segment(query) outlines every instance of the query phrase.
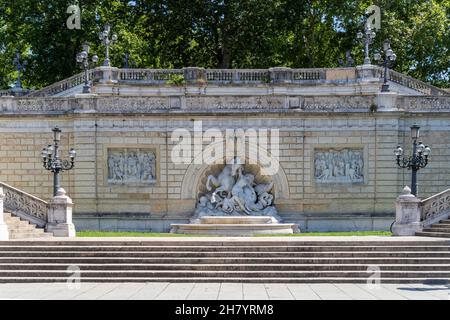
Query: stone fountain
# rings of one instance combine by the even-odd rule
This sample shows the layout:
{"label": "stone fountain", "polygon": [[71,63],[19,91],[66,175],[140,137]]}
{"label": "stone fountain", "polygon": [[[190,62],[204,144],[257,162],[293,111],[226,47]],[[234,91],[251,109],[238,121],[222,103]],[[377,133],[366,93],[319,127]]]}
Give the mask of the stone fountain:
{"label": "stone fountain", "polygon": [[290,234],[299,232],[298,225],[285,223],[281,223],[281,219],[274,204],[274,196],[272,192],[274,187],[273,182],[256,184],[254,174],[245,171],[244,165],[239,161],[235,160],[225,165],[217,176],[209,175],[206,182],[206,193],[200,196],[195,212],[189,224],[172,224],[171,233],[204,234],[232,236],[241,236],[259,234]]}

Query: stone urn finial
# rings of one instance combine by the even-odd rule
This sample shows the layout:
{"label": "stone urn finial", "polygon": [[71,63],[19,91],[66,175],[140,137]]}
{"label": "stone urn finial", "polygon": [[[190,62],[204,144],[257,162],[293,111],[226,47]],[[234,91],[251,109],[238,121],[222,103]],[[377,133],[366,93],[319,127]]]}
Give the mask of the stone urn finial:
{"label": "stone urn finial", "polygon": [[405,186],[402,191],[403,196],[404,195],[408,195],[411,194],[411,190],[410,187],[406,186]]}

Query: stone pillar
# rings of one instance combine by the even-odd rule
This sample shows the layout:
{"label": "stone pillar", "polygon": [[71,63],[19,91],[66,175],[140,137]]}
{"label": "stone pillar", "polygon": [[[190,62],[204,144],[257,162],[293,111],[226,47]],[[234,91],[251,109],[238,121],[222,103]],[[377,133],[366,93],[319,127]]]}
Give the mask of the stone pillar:
{"label": "stone pillar", "polygon": [[403,194],[398,197],[396,201],[396,220],[393,226],[393,235],[398,236],[414,236],[416,232],[422,231],[423,227],[421,221],[421,217],[420,204],[421,200],[416,197],[411,193],[411,189],[407,186],[403,190]]}
{"label": "stone pillar", "polygon": [[184,69],[183,67],[183,72],[184,80],[189,84],[202,84],[206,82],[206,71],[204,68],[198,67],[185,67]]}
{"label": "stone pillar", "polygon": [[4,195],[2,186],[0,186],[0,240],[7,240],[9,239],[9,235],[8,228],[4,219],[3,203],[5,195]]}
{"label": "stone pillar", "polygon": [[102,84],[114,84],[118,82],[119,73],[119,69],[115,67],[103,66],[95,68],[95,73],[94,80],[97,81]]}
{"label": "stone pillar", "polygon": [[397,96],[398,96],[396,92],[379,92],[377,95],[377,111],[381,112],[386,111],[398,111],[398,108],[396,103],[397,101]]}
{"label": "stone pillar", "polygon": [[75,227],[72,221],[72,211],[73,203],[71,199],[67,196],[65,191],[63,188],[59,188],[56,195],[49,202],[48,215],[48,219],[46,227],[46,232],[52,232],[55,237],[76,237]]}
{"label": "stone pillar", "polygon": [[380,82],[380,78],[377,74],[377,66],[372,65],[368,64],[370,65],[364,65],[356,66],[357,76],[357,80],[360,82]]}
{"label": "stone pillar", "polygon": [[291,83],[292,81],[292,70],[291,68],[283,67],[274,67],[269,69],[270,79],[271,83]]}

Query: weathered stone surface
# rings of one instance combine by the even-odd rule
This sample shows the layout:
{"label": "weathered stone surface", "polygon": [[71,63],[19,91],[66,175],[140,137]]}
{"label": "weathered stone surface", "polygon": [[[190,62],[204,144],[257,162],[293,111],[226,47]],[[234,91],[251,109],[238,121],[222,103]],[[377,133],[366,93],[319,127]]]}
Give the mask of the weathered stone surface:
{"label": "weathered stone surface", "polygon": [[[409,171],[397,169],[392,151],[399,143],[409,152],[409,126],[416,122],[421,126],[423,139],[433,149],[429,165],[420,172],[420,197],[426,197],[446,189],[450,183],[450,172],[448,168],[450,129],[450,97],[441,95],[426,96],[433,91],[429,86],[401,77],[391,84],[392,94],[380,95],[379,68],[365,65],[365,70],[353,68],[335,69],[210,70],[199,69],[119,71],[111,76],[117,83],[96,83],[95,94],[52,97],[0,97],[0,180],[46,200],[52,193],[52,179],[40,162],[40,150],[51,141],[51,128],[57,124],[63,129],[61,153],[66,154],[68,145],[79,151],[75,168],[62,174],[62,184],[76,204],[74,208],[75,220],[86,229],[99,227],[106,229],[168,231],[171,223],[186,222],[193,216],[209,175],[216,177],[220,172],[206,164],[174,163],[170,156],[176,145],[171,139],[173,131],[180,128],[192,132],[194,122],[203,121],[203,132],[214,128],[224,132],[228,129],[279,129],[279,141],[275,144],[279,150],[277,174],[257,182],[263,184],[273,183],[271,193],[278,216],[283,220],[300,223],[305,230],[332,230],[387,228],[393,214],[395,197],[409,178]],[[152,178],[140,179],[121,181],[120,175],[114,175],[108,163],[110,153],[118,149],[151,151],[155,159],[151,166]],[[339,153],[346,149],[361,153],[351,161],[343,161],[344,165],[327,180],[316,163],[317,151],[328,152],[332,149]],[[191,75],[190,84],[170,85],[166,83],[175,75]],[[203,141],[201,145],[206,148],[210,141]]]}
{"label": "weathered stone surface", "polygon": [[411,193],[411,189],[406,186],[403,190],[403,194],[398,197],[396,201],[396,220],[393,226],[393,235],[398,236],[412,236],[423,229],[420,217],[420,200]]}
{"label": "weathered stone surface", "polygon": [[63,188],[59,188],[56,195],[48,203],[49,207],[48,214],[48,221],[46,227],[46,231],[53,233],[54,236],[59,237],[75,237],[76,235],[75,227],[72,221],[72,209],[73,203],[71,199],[67,196],[65,191]]}
{"label": "weathered stone surface", "polygon": [[4,217],[4,208],[3,203],[5,195],[4,195],[2,186],[0,186],[0,240],[8,240],[9,238],[8,226],[6,224]]}

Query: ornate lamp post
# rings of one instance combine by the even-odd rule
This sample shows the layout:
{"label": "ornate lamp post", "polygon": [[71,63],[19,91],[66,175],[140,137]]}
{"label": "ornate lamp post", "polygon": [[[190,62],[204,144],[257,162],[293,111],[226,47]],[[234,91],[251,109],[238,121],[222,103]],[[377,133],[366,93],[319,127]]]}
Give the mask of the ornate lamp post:
{"label": "ornate lamp post", "polygon": [[[390,42],[387,38],[383,43],[384,59],[381,63],[381,64],[384,68],[384,81],[381,90],[381,92],[389,92],[389,86],[387,78],[388,68],[396,59],[396,55],[393,51],[390,46]],[[378,61],[382,60],[381,59],[381,54],[378,53],[374,55],[374,59]]]}
{"label": "ornate lamp post", "polygon": [[43,161],[43,165],[46,170],[53,172],[54,176],[53,195],[56,196],[57,192],[60,187],[60,173],[64,171],[71,170],[74,166],[75,162],[76,152],[72,147],[69,152],[69,156],[70,160],[61,159],[59,150],[61,137],[61,129],[57,126],[51,130],[54,132],[54,141],[53,145],[50,144],[42,150],[41,154]]}
{"label": "ornate lamp post", "polygon": [[105,46],[105,59],[103,65],[104,66],[110,66],[109,53],[109,48],[113,43],[117,41],[118,37],[115,33],[111,35],[111,38],[109,38],[110,32],[111,32],[111,28],[109,24],[104,25],[104,31],[99,33],[99,38]]}
{"label": "ornate lamp post", "polygon": [[[82,93],[90,93],[91,91],[91,87],[89,83],[88,71],[89,67],[89,58],[88,58],[90,46],[86,43],[84,44],[83,45],[83,50],[79,53],[78,53],[76,57],[76,61],[81,64],[84,72],[84,76],[85,84],[84,84]],[[92,56],[92,61],[94,64],[98,62],[98,58],[97,54]]]}
{"label": "ornate lamp post", "polygon": [[376,33],[373,31],[368,23],[366,23],[364,33],[360,32],[357,33],[357,38],[364,44],[365,48],[365,53],[364,64],[371,64],[371,61],[369,55],[369,45],[373,43]]}
{"label": "ornate lamp post", "polygon": [[18,70],[18,75],[17,80],[15,84],[15,88],[18,89],[22,89],[21,78],[21,72],[25,71],[27,63],[27,61],[21,61],[20,58],[20,53],[16,51],[16,55],[13,61],[14,67],[15,65],[17,72]]}
{"label": "ornate lamp post", "polygon": [[413,141],[412,155],[408,157],[403,156],[403,150],[400,145],[393,151],[396,156],[396,160],[397,164],[400,168],[406,168],[412,171],[411,193],[417,197],[417,171],[421,168],[425,168],[428,163],[428,157],[431,153],[431,149],[427,146],[423,145],[421,141],[417,142],[419,137],[419,133],[420,127],[415,124],[409,128],[411,128],[411,137]]}

